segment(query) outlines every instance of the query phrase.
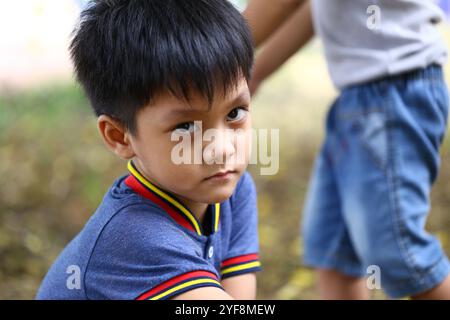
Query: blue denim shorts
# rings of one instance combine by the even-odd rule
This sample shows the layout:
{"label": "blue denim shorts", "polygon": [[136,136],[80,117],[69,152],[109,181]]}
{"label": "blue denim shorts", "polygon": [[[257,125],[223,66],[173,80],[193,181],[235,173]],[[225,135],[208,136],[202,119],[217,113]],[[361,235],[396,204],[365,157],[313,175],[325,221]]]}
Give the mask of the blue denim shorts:
{"label": "blue denim shorts", "polygon": [[425,224],[430,208],[429,194],[439,170],[439,150],[446,130],[449,102],[448,93],[441,66],[431,66],[424,69],[344,89],[329,111],[326,123],[326,137],[320,153],[317,157],[305,204],[302,226],[304,245],[304,264],[318,268],[332,269],[350,276],[366,276],[369,265],[379,267],[382,287],[388,295],[394,298],[417,294],[429,290],[443,281],[450,272],[450,264],[437,238],[426,231]]}

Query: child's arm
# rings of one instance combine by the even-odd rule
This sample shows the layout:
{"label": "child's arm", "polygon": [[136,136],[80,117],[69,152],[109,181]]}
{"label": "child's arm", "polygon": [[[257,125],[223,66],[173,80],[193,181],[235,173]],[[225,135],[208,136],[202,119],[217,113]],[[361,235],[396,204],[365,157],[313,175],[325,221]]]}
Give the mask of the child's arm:
{"label": "child's arm", "polygon": [[286,22],[279,27],[276,31],[268,40],[261,53],[257,58],[253,72],[251,87],[252,94],[256,91],[260,83],[273,73],[295,53],[307,43],[313,37],[314,33],[310,1],[308,0],[293,13]]}
{"label": "child's arm", "polygon": [[304,0],[250,0],[247,7],[244,12],[244,15],[249,23],[252,30],[254,46],[256,47],[260,46],[282,23],[291,13],[295,11]]}
{"label": "child's arm", "polygon": [[203,287],[191,290],[181,294],[174,297],[173,300],[232,300],[233,298],[226,292],[221,289],[214,287]]}
{"label": "child's arm", "polygon": [[235,299],[240,300],[252,300],[256,299],[256,286],[257,288],[256,273],[249,273],[238,276],[231,277],[223,280],[221,283],[227,293]]}

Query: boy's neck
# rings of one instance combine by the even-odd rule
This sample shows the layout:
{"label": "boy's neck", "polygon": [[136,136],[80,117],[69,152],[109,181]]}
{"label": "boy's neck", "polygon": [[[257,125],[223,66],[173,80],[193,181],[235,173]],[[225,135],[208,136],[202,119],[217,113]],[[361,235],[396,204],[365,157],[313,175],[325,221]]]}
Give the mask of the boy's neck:
{"label": "boy's neck", "polygon": [[200,223],[203,223],[208,206],[208,204],[196,202],[192,201],[180,196],[177,196],[180,201],[193,213]]}

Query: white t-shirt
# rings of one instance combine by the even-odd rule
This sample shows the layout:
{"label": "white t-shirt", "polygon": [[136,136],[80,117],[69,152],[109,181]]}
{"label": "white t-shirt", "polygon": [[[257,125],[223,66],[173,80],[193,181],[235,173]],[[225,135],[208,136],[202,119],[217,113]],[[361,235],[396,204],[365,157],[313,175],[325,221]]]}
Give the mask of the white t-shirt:
{"label": "white t-shirt", "polygon": [[341,88],[420,68],[424,68],[432,64],[444,64],[448,55],[445,43],[435,26],[444,19],[443,13],[433,0],[312,0],[313,14],[316,34],[320,37],[323,43],[330,73],[336,87]]}

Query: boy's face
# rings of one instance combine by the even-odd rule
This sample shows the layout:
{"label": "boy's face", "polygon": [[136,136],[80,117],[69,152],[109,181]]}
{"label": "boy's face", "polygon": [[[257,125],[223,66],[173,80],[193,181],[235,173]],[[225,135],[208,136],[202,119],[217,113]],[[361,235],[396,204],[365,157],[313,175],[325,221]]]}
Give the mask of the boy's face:
{"label": "boy's face", "polygon": [[[130,145],[135,157],[134,161],[139,170],[154,184],[176,195],[182,200],[193,201],[199,203],[215,203],[224,201],[231,196],[240,177],[246,169],[248,163],[251,140],[251,118],[249,110],[250,95],[246,80],[242,79],[236,88],[226,96],[217,95],[210,108],[207,100],[195,93],[189,103],[168,93],[159,96],[149,105],[139,111],[136,118],[136,135],[129,135]],[[189,151],[191,155],[184,159],[189,159],[188,163],[177,164],[174,158]],[[213,134],[213,139],[206,141],[202,138],[207,130]],[[194,162],[194,155],[197,151],[201,158]],[[184,141],[183,147],[188,147],[179,152],[182,140]],[[180,137],[173,141],[173,135]]]}

